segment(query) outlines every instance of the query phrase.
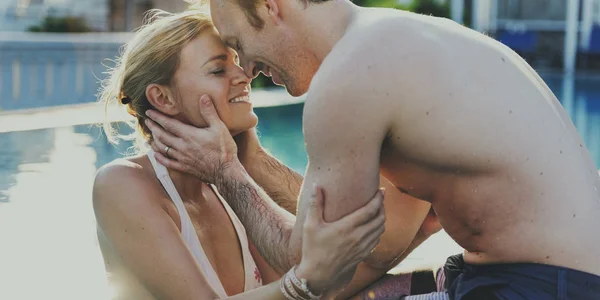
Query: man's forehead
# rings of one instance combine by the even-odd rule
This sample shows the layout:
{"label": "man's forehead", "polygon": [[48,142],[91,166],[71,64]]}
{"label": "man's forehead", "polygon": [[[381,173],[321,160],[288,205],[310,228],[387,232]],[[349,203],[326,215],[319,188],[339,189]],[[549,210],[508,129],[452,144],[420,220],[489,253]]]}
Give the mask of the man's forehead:
{"label": "man's forehead", "polygon": [[224,13],[225,4],[225,0],[210,0],[210,14],[213,21],[213,24],[220,30],[225,20],[222,19],[223,16],[227,14]]}
{"label": "man's forehead", "polygon": [[225,4],[225,1],[223,0],[211,0],[209,1],[214,2],[215,6],[219,8],[223,8]]}
{"label": "man's forehead", "polygon": [[211,17],[215,26],[221,37],[224,42],[229,45],[235,44],[235,40],[236,40],[234,28],[235,24],[235,12],[233,12],[231,8],[228,8],[226,4],[227,0],[210,0],[211,4]]}
{"label": "man's forehead", "polygon": [[214,10],[220,10],[220,11],[224,9],[226,5],[226,1],[224,0],[210,0],[208,1],[211,12],[212,15],[213,11]]}

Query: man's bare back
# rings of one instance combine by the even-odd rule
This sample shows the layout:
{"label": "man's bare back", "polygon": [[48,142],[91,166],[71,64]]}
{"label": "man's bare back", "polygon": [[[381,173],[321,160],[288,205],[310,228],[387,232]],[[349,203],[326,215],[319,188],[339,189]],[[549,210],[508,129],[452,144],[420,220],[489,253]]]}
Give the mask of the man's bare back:
{"label": "man's bare back", "polygon": [[[380,172],[401,191],[431,203],[447,233],[466,250],[464,261],[475,264],[521,262],[541,263],[565,267],[600,275],[600,240],[590,237],[591,230],[600,227],[600,201],[598,173],[586,148],[569,118],[554,95],[536,73],[516,54],[500,43],[450,21],[392,10],[360,10],[344,36],[333,49],[315,76],[312,87],[320,92],[324,89],[319,82],[351,60],[366,64],[371,76],[361,77],[360,86],[372,87],[364,93],[373,95],[368,103],[381,109],[365,110],[356,117],[370,119],[388,128],[381,148]],[[360,58],[359,44],[371,44],[369,58]],[[325,109],[322,105],[309,103],[311,95],[310,90],[305,113],[311,115],[310,109]],[[346,105],[356,105],[353,100],[344,99]],[[363,101],[358,94],[355,102]]]}

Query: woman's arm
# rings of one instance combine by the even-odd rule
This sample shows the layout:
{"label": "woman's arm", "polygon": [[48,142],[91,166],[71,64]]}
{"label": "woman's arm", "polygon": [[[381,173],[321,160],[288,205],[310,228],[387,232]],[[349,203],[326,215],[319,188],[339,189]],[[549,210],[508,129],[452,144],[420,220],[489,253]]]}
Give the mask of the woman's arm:
{"label": "woman's arm", "polygon": [[[99,227],[126,266],[157,299],[218,299],[217,294],[212,289],[181,237],[178,229],[161,204],[159,197],[163,191],[153,186],[151,178],[145,178],[141,172],[126,162],[101,168],[95,179],[93,194],[94,209]],[[302,260],[296,271],[296,275],[307,280],[310,288],[320,291],[326,291],[344,281],[359,262],[369,254],[378,242],[384,229],[385,215],[382,203],[383,196],[379,194],[366,205],[353,213],[335,222],[328,223],[323,220],[323,194],[319,188],[311,199],[306,212],[307,216],[303,229]],[[227,299],[268,300],[286,300],[280,288],[280,281],[275,281],[268,285]]]}
{"label": "woman's arm", "polygon": [[161,203],[160,197],[164,192],[157,187],[154,181],[130,163],[123,161],[101,169],[96,176],[93,191],[93,200],[94,210],[100,231],[105,235],[112,249],[125,265],[153,295],[159,299],[216,299],[217,295],[212,289],[181,236],[178,228]]}

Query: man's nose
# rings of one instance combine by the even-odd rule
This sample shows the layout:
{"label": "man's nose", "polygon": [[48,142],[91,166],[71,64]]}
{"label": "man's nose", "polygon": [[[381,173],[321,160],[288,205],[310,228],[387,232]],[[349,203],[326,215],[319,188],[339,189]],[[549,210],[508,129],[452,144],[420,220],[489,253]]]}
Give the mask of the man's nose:
{"label": "man's nose", "polygon": [[252,61],[248,61],[250,62],[242,62],[241,66],[243,67],[244,72],[248,78],[253,79],[257,77],[258,73],[257,71],[255,75],[255,73],[254,71],[256,67],[256,63]]}

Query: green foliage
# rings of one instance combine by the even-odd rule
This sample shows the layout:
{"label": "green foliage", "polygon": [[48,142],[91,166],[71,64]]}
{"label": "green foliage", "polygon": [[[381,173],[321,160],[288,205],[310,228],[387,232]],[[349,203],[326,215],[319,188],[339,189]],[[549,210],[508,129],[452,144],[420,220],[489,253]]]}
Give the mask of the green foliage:
{"label": "green foliage", "polygon": [[430,15],[438,17],[442,17],[449,18],[450,16],[450,10],[449,1],[441,5],[438,1],[432,0],[413,0],[409,10],[421,14]]}
{"label": "green foliage", "polygon": [[264,76],[261,72],[255,79],[254,78],[251,84],[252,88],[263,88],[267,87],[274,86],[274,84],[271,79],[271,78]]}
{"label": "green foliage", "polygon": [[43,19],[40,25],[32,26],[27,29],[27,31],[34,32],[89,32],[90,30],[84,18],[78,17],[74,17],[70,16],[66,17],[58,17],[48,16]]}
{"label": "green foliage", "polygon": [[367,7],[383,7],[400,9],[409,11],[421,14],[450,18],[450,9],[449,2],[445,3],[439,3],[439,1],[433,0],[412,0],[411,4],[405,5],[398,4],[396,0],[356,0],[352,1],[357,5]]}
{"label": "green foliage", "polygon": [[396,0],[357,0],[353,2],[357,4],[357,5],[367,7],[382,7],[393,8],[402,9],[406,10],[410,8],[406,6],[398,4]]}

